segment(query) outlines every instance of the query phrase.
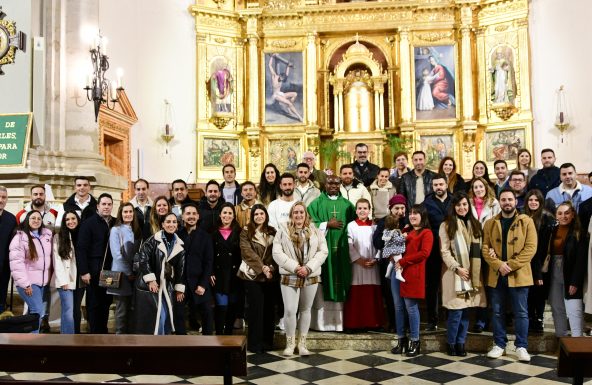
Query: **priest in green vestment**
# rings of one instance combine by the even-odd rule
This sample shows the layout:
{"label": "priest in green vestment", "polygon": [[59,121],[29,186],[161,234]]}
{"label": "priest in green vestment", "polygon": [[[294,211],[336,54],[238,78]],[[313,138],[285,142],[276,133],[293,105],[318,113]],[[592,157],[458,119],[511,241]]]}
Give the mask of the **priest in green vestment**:
{"label": "priest in green vestment", "polygon": [[343,304],[346,300],[351,283],[352,275],[347,236],[347,224],[356,218],[354,205],[339,194],[341,181],[338,176],[329,176],[326,182],[325,191],[307,207],[312,220],[325,234],[329,251],[328,257],[322,267],[322,281],[313,306],[312,313],[311,328],[323,331],[342,331],[343,321]]}

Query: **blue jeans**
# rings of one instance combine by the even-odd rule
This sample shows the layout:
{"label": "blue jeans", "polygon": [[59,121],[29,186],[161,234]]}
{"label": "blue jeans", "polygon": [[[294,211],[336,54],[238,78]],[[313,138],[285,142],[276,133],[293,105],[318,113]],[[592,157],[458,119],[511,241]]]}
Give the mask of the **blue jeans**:
{"label": "blue jeans", "polygon": [[490,289],[490,297],[493,314],[493,331],[494,343],[501,348],[505,348],[507,341],[505,319],[506,315],[505,306],[507,300],[511,301],[512,306],[514,313],[514,326],[516,337],[515,345],[518,349],[519,347],[528,348],[528,327],[529,323],[528,314],[528,295],[529,287],[508,287],[508,278],[500,275],[496,287]]}
{"label": "blue jeans", "polygon": [[172,323],[172,319],[169,315],[168,307],[165,299],[164,298],[162,299],[161,310],[159,320],[157,335],[165,335],[170,334],[171,330],[170,323]]}
{"label": "blue jeans", "polygon": [[420,316],[417,299],[409,298],[401,298],[400,293],[400,281],[394,277],[395,272],[394,269],[391,278],[391,289],[395,310],[396,330],[399,338],[405,337],[405,325],[406,317],[405,313],[407,312],[409,321],[410,331],[410,340],[419,340],[419,336]]}
{"label": "blue jeans", "polygon": [[447,342],[450,344],[465,344],[469,323],[469,308],[462,309],[448,310],[447,329]]}
{"label": "blue jeans", "polygon": [[75,334],[74,321],[73,303],[74,301],[74,290],[65,290],[58,288],[57,290],[59,294],[61,305],[61,319],[60,334]]}
{"label": "blue jeans", "polygon": [[[32,291],[32,295],[28,297],[25,293],[25,289],[17,286],[17,290],[19,294],[23,299],[27,305],[30,313],[39,315],[39,323],[41,323],[41,319],[46,315],[47,302],[44,294],[48,287],[46,286],[31,285]],[[38,333],[38,330],[37,330],[32,333]]]}

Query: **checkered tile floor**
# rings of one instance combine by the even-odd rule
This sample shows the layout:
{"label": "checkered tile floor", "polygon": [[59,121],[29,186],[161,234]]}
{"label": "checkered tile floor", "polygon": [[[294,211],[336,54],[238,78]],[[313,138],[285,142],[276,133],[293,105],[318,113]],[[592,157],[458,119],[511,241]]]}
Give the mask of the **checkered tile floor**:
{"label": "checkered tile floor", "polygon": [[[557,378],[555,369],[557,362],[555,357],[544,355],[533,356],[530,364],[519,363],[512,351],[498,360],[487,359],[483,354],[470,354],[466,357],[449,357],[443,353],[432,353],[409,358],[387,352],[365,352],[349,350],[322,350],[308,357],[294,357],[286,360],[276,352],[248,356],[248,376],[234,379],[234,384],[248,384],[267,385],[275,384],[288,385],[311,384],[327,385],[380,384],[468,384],[472,385],[489,384],[524,384],[541,385],[559,383],[572,383],[570,378]],[[85,375],[52,374],[48,373],[0,373],[0,383],[9,380],[45,380],[109,382],[180,383],[201,384],[222,383],[222,377],[154,376],[133,376],[127,377],[115,374]],[[585,384],[592,385],[591,380]]]}

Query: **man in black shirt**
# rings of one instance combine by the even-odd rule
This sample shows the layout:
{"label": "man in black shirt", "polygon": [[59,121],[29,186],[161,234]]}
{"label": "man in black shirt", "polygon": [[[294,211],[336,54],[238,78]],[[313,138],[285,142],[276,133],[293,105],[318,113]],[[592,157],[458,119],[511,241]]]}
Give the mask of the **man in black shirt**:
{"label": "man in black shirt", "polygon": [[355,148],[355,160],[352,164],[355,178],[362,182],[367,187],[371,185],[376,178],[378,174],[379,170],[379,166],[368,161],[368,146],[363,143],[358,143]]}

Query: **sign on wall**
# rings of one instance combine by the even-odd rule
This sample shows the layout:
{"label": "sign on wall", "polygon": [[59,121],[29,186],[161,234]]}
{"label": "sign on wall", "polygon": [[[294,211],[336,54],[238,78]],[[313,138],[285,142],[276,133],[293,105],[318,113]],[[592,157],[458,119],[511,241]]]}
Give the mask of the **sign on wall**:
{"label": "sign on wall", "polygon": [[19,166],[24,167],[26,161],[30,135],[32,117],[32,113],[22,113],[20,114],[0,114],[0,167]]}

